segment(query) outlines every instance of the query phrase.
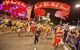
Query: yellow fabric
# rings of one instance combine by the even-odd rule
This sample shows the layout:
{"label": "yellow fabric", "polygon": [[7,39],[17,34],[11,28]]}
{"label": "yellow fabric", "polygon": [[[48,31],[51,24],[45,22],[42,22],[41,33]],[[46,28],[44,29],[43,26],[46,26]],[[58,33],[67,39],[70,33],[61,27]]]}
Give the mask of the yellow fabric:
{"label": "yellow fabric", "polygon": [[9,19],[3,19],[4,23],[4,24],[8,24]]}
{"label": "yellow fabric", "polygon": [[17,20],[16,25],[17,26],[20,24]]}
{"label": "yellow fabric", "polygon": [[14,20],[13,22],[12,20],[12,25],[15,25],[16,24],[16,20]]}
{"label": "yellow fabric", "polygon": [[2,26],[4,25],[0,25],[0,28],[4,27]]}
{"label": "yellow fabric", "polygon": [[30,32],[30,30],[31,26],[28,26],[27,29],[28,32]]}
{"label": "yellow fabric", "polygon": [[38,29],[42,26],[41,25],[40,23],[36,25]]}
{"label": "yellow fabric", "polygon": [[13,30],[17,28],[15,26],[11,26],[12,31]]}
{"label": "yellow fabric", "polygon": [[29,19],[31,15],[32,7],[30,7],[26,10],[28,10],[28,16],[27,16]]}
{"label": "yellow fabric", "polygon": [[56,32],[56,33],[60,32],[60,29],[59,26]]}
{"label": "yellow fabric", "polygon": [[19,23],[19,25],[17,26],[23,27],[24,23]]}

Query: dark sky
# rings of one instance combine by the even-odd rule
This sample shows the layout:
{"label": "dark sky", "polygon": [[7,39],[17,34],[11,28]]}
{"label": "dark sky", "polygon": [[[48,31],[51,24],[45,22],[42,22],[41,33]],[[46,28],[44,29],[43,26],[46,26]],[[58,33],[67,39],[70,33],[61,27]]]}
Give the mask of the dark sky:
{"label": "dark sky", "polygon": [[[67,19],[67,21],[64,22],[70,22],[70,23],[73,23],[72,21],[75,21],[76,23],[75,24],[77,23],[78,19],[80,19],[80,8],[76,9],[74,8],[74,5],[77,3],[78,0],[19,0],[22,1],[26,3],[30,2],[31,4],[33,4],[33,5],[39,2],[42,2],[42,1],[58,1],[58,2],[61,2],[68,4],[71,6],[71,12],[70,12],[69,19]],[[54,17],[54,13],[57,11],[55,9],[45,9],[46,10],[46,12],[48,12],[51,13],[51,18],[54,18],[52,20],[54,20],[55,22],[59,22],[60,20],[59,18]],[[0,0],[0,4],[2,1]],[[33,13],[32,13],[32,16],[33,16]],[[63,21],[64,21],[64,20]]]}

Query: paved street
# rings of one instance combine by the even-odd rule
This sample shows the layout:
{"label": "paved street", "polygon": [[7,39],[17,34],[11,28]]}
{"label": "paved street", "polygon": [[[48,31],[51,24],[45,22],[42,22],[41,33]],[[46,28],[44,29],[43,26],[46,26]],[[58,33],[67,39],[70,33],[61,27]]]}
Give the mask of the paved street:
{"label": "paved street", "polygon": [[34,50],[35,47],[36,49],[37,50],[65,50],[61,44],[57,49],[53,49],[49,43],[50,43],[50,40],[40,40],[38,44],[36,45],[34,45],[33,41],[34,43],[34,37],[25,37],[23,34],[22,37],[16,37],[19,35],[16,33],[6,33],[4,34],[0,34],[0,50]]}

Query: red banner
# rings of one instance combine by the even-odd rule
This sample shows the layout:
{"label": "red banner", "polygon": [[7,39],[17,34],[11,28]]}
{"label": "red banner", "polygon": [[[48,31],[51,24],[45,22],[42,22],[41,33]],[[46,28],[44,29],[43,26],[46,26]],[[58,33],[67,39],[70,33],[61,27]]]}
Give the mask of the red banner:
{"label": "red banner", "polygon": [[25,3],[17,0],[4,0],[3,3],[3,5],[15,4],[18,5],[25,7],[27,6]]}
{"label": "red banner", "polygon": [[[43,11],[41,15],[41,13],[37,13],[37,12],[38,9],[42,9],[45,10],[42,8],[49,8],[58,9],[58,11],[56,11],[55,16],[63,19],[66,20],[65,16],[66,17],[68,18],[68,16],[70,12],[70,6],[67,4],[60,2],[38,2],[40,3],[36,3],[34,7],[34,12],[36,17],[37,16],[45,15],[44,11]],[[40,11],[38,11],[38,12],[42,12]],[[58,12],[59,12],[59,13],[58,14]]]}
{"label": "red banner", "polygon": [[58,9],[63,11],[70,12],[70,6],[67,4],[60,2],[40,2],[36,4],[35,5],[34,9],[45,8],[51,8]]}

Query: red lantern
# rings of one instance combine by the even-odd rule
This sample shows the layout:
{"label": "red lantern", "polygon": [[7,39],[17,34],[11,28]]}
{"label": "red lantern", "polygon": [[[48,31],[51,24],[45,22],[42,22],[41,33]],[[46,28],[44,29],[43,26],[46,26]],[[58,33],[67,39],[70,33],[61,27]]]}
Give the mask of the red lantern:
{"label": "red lantern", "polygon": [[44,9],[36,9],[35,11],[34,9],[35,16],[44,16],[45,14],[45,13]]}

